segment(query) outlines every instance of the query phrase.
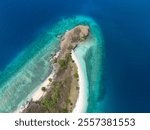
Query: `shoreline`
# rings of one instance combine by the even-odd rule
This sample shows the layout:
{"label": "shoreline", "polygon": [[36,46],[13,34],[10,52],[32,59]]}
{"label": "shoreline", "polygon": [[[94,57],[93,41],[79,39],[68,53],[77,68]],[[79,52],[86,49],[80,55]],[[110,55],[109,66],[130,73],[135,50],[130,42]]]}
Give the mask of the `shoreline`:
{"label": "shoreline", "polygon": [[[24,109],[26,109],[31,101],[38,101],[39,100],[46,95],[47,92],[42,91],[42,87],[45,87],[47,90],[50,89],[51,85],[51,81],[50,83],[49,79],[52,79],[52,81],[55,75],[55,67],[53,64],[53,69],[49,76],[40,84],[36,90],[35,89],[31,95],[31,96],[30,100],[28,100],[23,104],[16,110],[15,109],[14,113],[22,113]],[[59,50],[53,57],[51,60],[53,60],[59,56],[60,52]]]}
{"label": "shoreline", "polygon": [[[87,107],[87,103],[86,82],[86,70],[82,65],[82,63],[84,67],[85,65],[83,58],[80,59],[77,54],[75,54],[74,50],[77,45],[83,41],[85,41],[86,38],[89,34],[89,27],[87,26],[79,25],[71,30],[66,32],[61,41],[60,45],[61,49],[55,54],[51,60],[54,61],[53,64],[53,69],[50,75],[39,85],[38,89],[33,92],[30,97],[31,100],[26,102],[26,103],[19,108],[16,112],[28,112],[43,111],[44,113],[45,109],[50,112],[49,107],[50,106],[52,107],[51,111],[55,112],[55,109],[58,113],[60,111],[64,112],[68,112],[69,111],[73,113],[82,113],[86,111]],[[57,95],[59,96],[58,92],[63,95],[64,91],[68,93],[72,88],[73,86],[73,89],[78,92],[78,96],[75,97],[75,101],[74,99],[72,99],[73,103],[72,103],[70,99],[67,99],[70,97],[65,96],[61,100],[61,97],[59,101]],[[72,71],[71,64],[71,59],[75,62],[77,70]],[[70,82],[65,79],[65,77],[70,76],[67,74],[71,74],[72,72],[73,80],[72,77],[69,78]],[[50,93],[46,93],[52,88],[53,88],[54,94]],[[73,107],[70,108],[73,110],[68,110],[70,109],[66,107],[72,105],[74,103]],[[72,45],[68,44],[68,40],[69,42],[70,40]],[[69,86],[67,88],[63,87],[65,85]],[[56,62],[56,67],[55,64],[55,59],[57,59]],[[41,103],[42,101],[44,105],[39,104]],[[55,79],[55,74],[57,77],[57,79]],[[60,100],[63,103],[59,103]],[[43,97],[46,96],[45,100]],[[59,92],[59,90],[63,90],[61,91]],[[66,104],[65,108],[64,104]],[[57,108],[55,108],[56,106],[57,104]],[[76,87],[76,90],[75,89],[74,87]],[[70,101],[70,104],[68,104]],[[73,58],[68,58],[71,57]],[[65,65],[68,64],[70,65]],[[63,74],[62,72],[63,69]],[[72,85],[70,84],[73,83]]]}
{"label": "shoreline", "polygon": [[77,101],[73,110],[72,113],[84,113],[86,111],[87,103],[86,88],[86,83],[84,77],[84,73],[82,69],[82,66],[77,57],[77,55],[76,55],[74,50],[72,50],[72,55],[71,53],[72,57],[72,58],[77,66],[78,70],[79,80],[79,95]]}
{"label": "shoreline", "polygon": [[[77,101],[73,110],[72,113],[83,113],[87,110],[86,109],[87,102],[85,101],[86,97],[85,88],[86,90],[85,86],[86,88],[85,84],[84,73],[81,66],[82,66],[77,57],[74,50],[72,50],[71,53],[72,58],[74,61],[78,69],[79,81],[78,80],[79,86],[79,95]],[[31,100],[33,101],[37,101],[41,99],[39,98],[41,98],[47,93],[42,91],[42,87],[46,87],[44,88],[49,89],[51,87],[50,84],[49,78],[51,78],[53,80],[55,73],[55,68],[53,68],[52,72],[44,81],[44,82],[39,85],[38,89],[33,92],[31,98],[31,99],[29,102],[29,100],[14,112],[15,113],[20,113],[25,109],[26,109],[29,104],[29,103]],[[53,58],[53,59],[57,57],[58,57],[60,52],[58,51],[54,57]]]}
{"label": "shoreline", "polygon": [[55,73],[52,71],[52,73],[46,78],[47,79],[43,81],[45,82],[43,82],[39,85],[38,89],[34,91],[31,95],[31,96],[30,100],[27,100],[24,104],[20,105],[22,106],[20,107],[15,111],[13,112],[16,113],[22,113],[24,109],[26,109],[31,101],[36,101],[40,100],[40,98],[44,97],[46,93],[47,92],[42,91],[42,87],[46,87],[44,88],[49,89],[51,87],[50,84],[49,78],[53,79],[53,77]]}
{"label": "shoreline", "polygon": [[[40,98],[44,97],[47,92],[45,91],[46,92],[42,91],[42,87],[46,87],[44,88],[49,89],[51,86],[51,81],[50,83],[49,79],[52,79],[52,81],[55,75],[55,67],[53,62],[53,69],[49,76],[46,78],[47,79],[43,81],[45,82],[42,82],[39,86],[38,90],[35,91],[32,97],[32,101],[36,101],[40,100]],[[53,57],[51,60],[53,61],[53,60],[59,56],[60,52],[59,50]]]}

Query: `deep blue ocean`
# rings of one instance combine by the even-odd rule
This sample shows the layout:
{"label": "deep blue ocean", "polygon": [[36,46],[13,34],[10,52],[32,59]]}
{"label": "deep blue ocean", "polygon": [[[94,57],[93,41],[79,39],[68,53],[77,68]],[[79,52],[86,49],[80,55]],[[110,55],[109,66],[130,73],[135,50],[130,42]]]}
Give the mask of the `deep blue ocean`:
{"label": "deep blue ocean", "polygon": [[81,0],[35,0],[1,0],[0,3],[0,71],[4,70],[9,63],[26,47],[31,43],[31,41],[38,37],[42,32],[48,25],[52,25],[59,21],[63,17],[70,17],[74,15],[86,15],[92,17],[99,25],[102,31],[104,39],[104,43],[105,53],[103,69],[103,75],[104,95],[99,102],[101,102],[104,112],[150,112],[150,42],[150,1],[146,0]]}

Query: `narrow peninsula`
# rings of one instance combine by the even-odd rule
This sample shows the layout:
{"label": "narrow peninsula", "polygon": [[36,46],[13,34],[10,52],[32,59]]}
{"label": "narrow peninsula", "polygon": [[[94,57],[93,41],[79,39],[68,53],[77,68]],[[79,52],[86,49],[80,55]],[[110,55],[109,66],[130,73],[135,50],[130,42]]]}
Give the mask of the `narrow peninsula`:
{"label": "narrow peninsula", "polygon": [[73,58],[72,54],[75,48],[80,44],[84,44],[84,40],[85,42],[88,36],[89,36],[90,30],[89,26],[83,25],[78,25],[72,29],[65,32],[65,33],[62,37],[61,35],[60,49],[53,58],[52,60],[53,64],[53,71],[51,75],[41,84],[39,90],[36,91],[33,95],[32,99],[21,112],[26,113],[56,113],[73,112],[73,111],[76,106],[77,101],[80,93],[80,87],[84,86],[81,86],[79,80],[83,80],[80,76],[79,69],[74,59]]}

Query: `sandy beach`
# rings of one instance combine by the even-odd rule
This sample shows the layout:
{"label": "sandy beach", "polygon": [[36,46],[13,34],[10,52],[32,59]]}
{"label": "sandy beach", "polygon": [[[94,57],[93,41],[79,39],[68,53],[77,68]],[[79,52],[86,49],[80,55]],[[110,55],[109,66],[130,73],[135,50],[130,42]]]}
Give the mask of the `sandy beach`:
{"label": "sandy beach", "polygon": [[[38,90],[36,90],[33,94],[32,99],[33,101],[37,101],[47,93],[42,91],[42,87],[46,87],[44,88],[49,89],[50,88],[50,84],[51,84],[49,80],[50,79],[52,79],[52,81],[55,74],[55,69],[54,67],[52,72],[48,77],[38,88]],[[58,57],[60,53],[59,50],[53,58],[54,59]]]}
{"label": "sandy beach", "polygon": [[[32,102],[33,101],[37,101],[44,96],[45,96],[46,92],[42,91],[42,87],[46,87],[44,88],[48,89],[52,86],[49,84],[51,84],[49,80],[50,79],[52,79],[52,81],[55,74],[55,70],[53,67],[52,73],[43,81],[45,82],[42,82],[39,86],[38,88],[37,86],[38,89],[34,91],[31,97]],[[26,104],[24,104],[13,113],[20,113],[29,105],[27,104],[31,101],[27,101]],[[60,53],[61,52],[57,52],[55,56],[54,55],[53,59],[58,57]]]}
{"label": "sandy beach", "polygon": [[52,80],[53,78],[54,73],[50,74],[50,75],[40,86],[37,91],[36,90],[32,97],[33,102],[34,101],[37,101],[47,93],[42,91],[42,87],[46,87],[44,88],[49,89],[50,87],[50,80],[49,82],[50,77]]}
{"label": "sandy beach", "polygon": [[72,49],[72,58],[75,62],[77,66],[78,70],[79,80],[79,94],[74,110],[73,108],[73,113],[84,113],[86,110],[87,105],[87,101],[86,88],[85,89],[86,85],[83,69],[82,71],[82,66],[79,61],[74,51]]}
{"label": "sandy beach", "polygon": [[[79,81],[79,95],[76,103],[75,108],[74,108],[72,113],[82,113],[86,111],[87,99],[86,90],[85,86],[86,88],[86,81],[85,83],[84,73],[82,69],[82,67],[73,49],[72,52],[72,58],[76,64],[78,69]],[[55,73],[54,69],[53,71],[43,83],[41,83],[41,84],[35,92],[33,93],[32,98],[33,101],[37,101],[38,100],[46,94],[47,93],[42,91],[42,87],[46,87],[44,88],[49,89],[50,87],[50,83],[49,78],[53,79],[53,77]],[[29,105],[27,104],[23,106],[22,106],[17,110],[15,111],[16,113],[21,112]],[[59,56],[58,55],[57,53],[55,57]]]}
{"label": "sandy beach", "polygon": [[[53,87],[55,91],[54,92],[56,93],[57,91],[55,90],[63,90],[60,92],[64,92],[64,90],[71,93],[69,89],[69,87],[73,88],[77,83],[79,88],[80,89],[75,88],[77,89],[73,90],[78,92],[78,96],[74,97],[77,99],[75,100],[72,99],[72,100],[75,105],[74,106],[70,112],[77,113],[81,113],[86,111],[87,105],[87,98],[86,85],[87,81],[86,70],[86,65],[81,55],[81,60],[78,56],[73,50],[68,49],[70,46],[70,44],[68,44],[68,41],[71,41],[76,44],[73,44],[73,49],[78,43],[78,39],[81,43],[81,39],[85,40],[85,37],[87,37],[89,32],[89,27],[80,25],[81,26],[78,26],[73,29],[65,34],[61,42],[61,50],[52,58],[55,59],[60,58],[58,64],[57,62],[55,63],[59,65],[59,75],[57,75],[57,79],[56,81],[58,84],[58,86]],[[33,91],[36,91],[32,93],[31,97],[31,101],[27,101],[25,105],[24,105],[19,109],[15,112],[23,112],[25,109],[25,112],[32,110],[36,111],[37,110],[37,106],[41,107],[40,106],[36,101],[40,101],[41,98],[45,96],[52,96],[52,94],[50,95],[46,95],[48,91],[44,91],[42,90],[43,86],[46,90],[49,90],[51,86],[53,86],[52,82],[49,79],[53,80],[56,72],[57,71],[55,65],[53,65],[53,70],[51,74],[46,78],[47,79],[36,88],[38,89]],[[76,69],[74,72],[74,78],[72,79],[70,78],[70,82],[69,81],[67,84],[67,81],[62,83],[62,81],[60,83],[60,79],[63,80],[63,81],[67,80],[63,77],[69,76],[67,75],[72,72],[71,71],[69,62],[70,62],[68,55],[70,51],[71,56],[75,63],[77,68]],[[48,101],[51,103],[52,102],[56,104],[59,101],[54,99],[57,99],[56,94],[55,94],[55,98],[51,97],[48,98],[52,100]],[[61,110],[62,112],[66,111],[69,112],[69,110],[62,105],[60,110],[58,110],[56,109],[58,108],[52,109],[57,111],[57,112]],[[61,84],[69,85],[68,89],[63,89],[65,88],[60,87]],[[67,97],[64,96],[63,102],[66,103]],[[78,73],[78,80],[76,79],[75,74]],[[61,72],[62,70],[68,73],[63,73]],[[71,82],[75,83],[71,86],[71,84],[70,83]],[[69,64],[68,66],[64,65],[66,64]],[[32,107],[36,105],[34,104],[38,105],[35,107]],[[43,99],[43,103],[45,100],[46,99]],[[49,109],[46,105],[45,108],[46,106],[49,111]],[[61,101],[62,103],[62,99],[60,99]],[[66,62],[65,63],[65,64],[62,63]],[[53,107],[55,107],[54,104]],[[32,109],[30,108],[31,106],[32,108]],[[68,68],[63,68],[66,67]]]}
{"label": "sandy beach", "polygon": [[[46,87],[44,88],[49,89],[50,87],[50,81],[49,80],[50,78],[53,79],[54,73],[53,71],[44,82],[40,84],[40,85],[36,91],[34,92],[33,93],[31,99],[33,101],[37,101],[41,98],[47,93],[43,91],[42,92],[42,87]],[[21,113],[28,105],[29,101],[27,101],[26,104],[23,105],[14,112],[16,113]]]}

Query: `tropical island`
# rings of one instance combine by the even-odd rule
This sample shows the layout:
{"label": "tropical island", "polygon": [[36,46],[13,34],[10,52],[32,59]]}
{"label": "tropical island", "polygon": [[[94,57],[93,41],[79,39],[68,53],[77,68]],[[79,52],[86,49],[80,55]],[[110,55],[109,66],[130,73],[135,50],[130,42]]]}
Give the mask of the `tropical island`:
{"label": "tropical island", "polygon": [[60,50],[54,55],[52,59],[53,65],[53,71],[51,75],[41,84],[39,89],[34,93],[32,99],[21,112],[26,113],[50,113],[73,112],[73,111],[76,106],[79,96],[83,92],[80,92],[81,87],[85,87],[81,84],[83,83],[80,84],[79,79],[82,83],[82,75],[79,74],[82,72],[79,72],[80,70],[79,66],[75,57],[74,50],[79,44],[84,44],[84,43],[89,35],[90,31],[90,27],[86,25],[79,25],[68,31],[66,31],[64,35],[60,37],[61,39],[60,46]]}
{"label": "tropical island", "polygon": [[91,18],[86,16],[82,16],[74,16],[70,18],[65,17],[53,25],[49,24],[46,28],[43,28],[41,33],[37,34],[32,40],[7,66],[0,74],[0,113],[21,112],[27,113],[30,112],[37,112],[41,113],[46,112],[71,112],[75,113],[92,112],[99,112],[101,105],[100,100],[103,99],[104,91],[102,76],[103,72],[103,59],[104,53],[103,36],[100,28],[98,24]]}

